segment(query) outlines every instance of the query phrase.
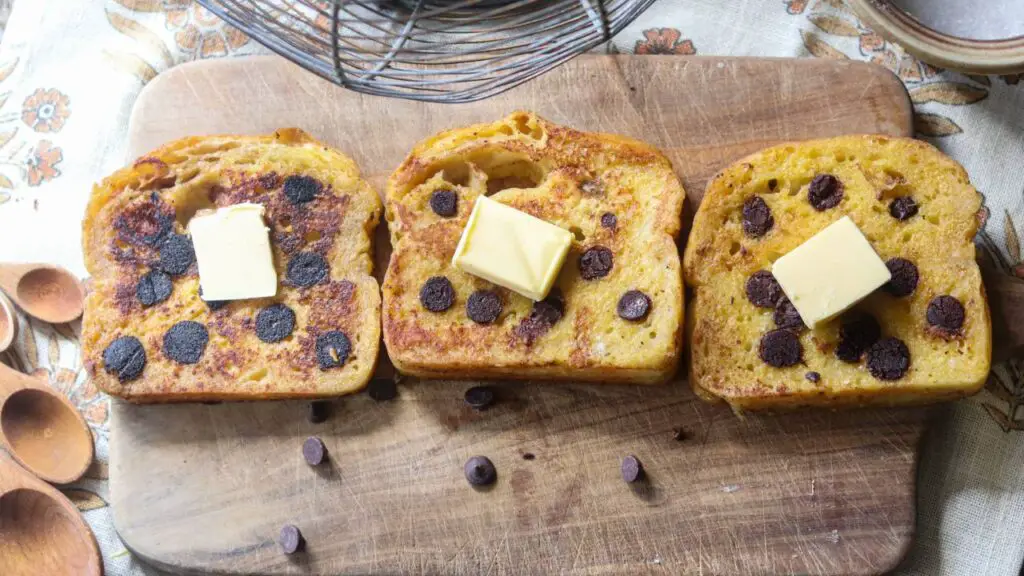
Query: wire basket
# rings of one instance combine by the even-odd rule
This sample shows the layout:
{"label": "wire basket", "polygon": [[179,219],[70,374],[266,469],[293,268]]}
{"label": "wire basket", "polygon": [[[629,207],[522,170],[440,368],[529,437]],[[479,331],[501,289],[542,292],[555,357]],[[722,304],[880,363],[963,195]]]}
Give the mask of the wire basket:
{"label": "wire basket", "polygon": [[224,0],[198,0],[205,7],[273,51],[332,82],[363,93],[427,101],[452,103],[480,100],[508,90],[612,38],[655,1],[653,0]]}

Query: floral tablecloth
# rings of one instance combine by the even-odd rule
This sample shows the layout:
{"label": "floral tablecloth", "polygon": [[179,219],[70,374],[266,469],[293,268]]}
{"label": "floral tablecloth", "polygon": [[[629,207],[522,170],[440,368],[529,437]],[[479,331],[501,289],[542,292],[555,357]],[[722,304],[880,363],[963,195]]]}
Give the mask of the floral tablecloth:
{"label": "floral tablecloth", "polygon": [[[128,115],[141,88],[161,72],[184,61],[262,53],[264,48],[189,0],[16,0],[0,45],[0,261],[57,261],[84,276],[80,247],[80,221],[92,182],[124,164]],[[664,0],[656,4],[604,49],[641,54],[789,56],[869,60],[889,68],[905,82],[916,107],[916,132],[962,162],[985,197],[989,217],[978,240],[980,254],[1008,273],[1024,277],[1019,232],[1024,228],[1024,90],[1021,76],[971,76],[937,69],[911,57],[864,26],[841,0]],[[919,477],[919,520],[917,540],[899,574],[1018,575],[1024,555],[1024,410],[1024,367],[1016,360],[995,370],[984,393],[949,406],[928,439]],[[80,407],[95,435],[98,459],[84,479],[63,491],[77,504],[96,533],[109,575],[156,574],[128,554],[113,529],[107,484],[109,400],[88,381],[77,344],[80,324],[50,326],[21,316],[17,350],[6,361],[47,380]],[[5,14],[7,0],[0,0],[0,20]]]}

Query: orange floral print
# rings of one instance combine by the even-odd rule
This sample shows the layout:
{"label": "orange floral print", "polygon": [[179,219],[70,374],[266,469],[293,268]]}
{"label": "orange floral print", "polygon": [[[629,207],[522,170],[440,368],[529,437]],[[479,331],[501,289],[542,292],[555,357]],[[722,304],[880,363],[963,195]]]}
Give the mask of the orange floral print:
{"label": "orange floral print", "polygon": [[644,40],[637,40],[634,49],[634,53],[643,55],[658,54],[691,55],[697,53],[693,43],[690,39],[681,40],[681,32],[673,28],[660,28],[643,30]]}
{"label": "orange floral print", "polygon": [[175,31],[175,42],[179,49],[197,58],[208,58],[225,56],[247,44],[250,39],[242,32],[226,24],[213,13],[191,0],[165,0],[165,20],[167,28]]}
{"label": "orange floral print", "polygon": [[62,174],[55,166],[64,160],[61,148],[54,146],[49,140],[41,140],[29,154],[26,160],[28,185],[35,187],[52,180]]}
{"label": "orange floral print", "polygon": [[789,0],[785,2],[786,6],[787,12],[792,15],[800,14],[804,12],[810,0]]}
{"label": "orange floral print", "polygon": [[45,90],[39,87],[23,102],[22,118],[23,122],[35,131],[43,133],[56,132],[61,130],[70,114],[69,104],[70,104],[68,96],[55,89]]}

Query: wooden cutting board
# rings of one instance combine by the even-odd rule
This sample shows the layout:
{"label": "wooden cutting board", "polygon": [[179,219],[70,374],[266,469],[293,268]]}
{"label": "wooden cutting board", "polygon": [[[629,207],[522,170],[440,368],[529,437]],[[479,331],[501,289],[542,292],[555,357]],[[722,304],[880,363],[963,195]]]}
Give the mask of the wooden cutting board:
{"label": "wooden cutting board", "polygon": [[[914,479],[918,445],[927,415],[923,409],[816,411],[738,419],[725,407],[700,402],[682,380],[663,387],[501,384],[501,402],[483,414],[462,405],[466,383],[406,382],[397,400],[377,404],[364,394],[338,400],[327,423],[308,424],[303,402],[144,406],[115,404],[111,440],[111,489],[116,525],[127,546],[146,561],[169,570],[229,574],[440,573],[472,575],[537,573],[870,574],[892,569],[906,552],[914,531]],[[780,141],[861,132],[910,135],[912,108],[901,83],[886,70],[860,63],[817,60],[586,56],[503,95],[483,102],[450,106],[368,97],[340,89],[274,57],[215,61],[180,66],[156,78],[141,94],[131,120],[129,150],[133,157],[181,135],[219,133],[267,133],[281,126],[298,126],[351,155],[378,187],[416,141],[441,129],[497,118],[521,108],[578,128],[622,133],[649,141],[668,153],[695,207],[710,174],[743,155]],[[490,491],[474,492],[463,479],[463,461],[475,454],[489,455],[499,470],[499,481]],[[291,558],[280,553],[274,539],[283,523],[298,524],[308,541],[308,552]],[[332,460],[327,470],[311,470],[300,455],[301,442],[309,435],[322,436]],[[648,471],[649,483],[634,489],[620,480],[620,460],[635,453]]]}

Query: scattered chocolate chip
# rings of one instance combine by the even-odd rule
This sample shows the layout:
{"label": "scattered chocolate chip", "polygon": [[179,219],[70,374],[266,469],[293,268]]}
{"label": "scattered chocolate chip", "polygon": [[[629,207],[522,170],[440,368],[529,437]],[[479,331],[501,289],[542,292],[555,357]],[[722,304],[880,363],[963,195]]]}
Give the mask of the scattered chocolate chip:
{"label": "scattered chocolate chip", "polygon": [[651,300],[646,294],[638,290],[629,290],[622,295],[617,304],[617,313],[623,319],[630,321],[640,321],[647,317],[651,306]]}
{"label": "scattered chocolate chip", "polygon": [[464,395],[464,399],[467,405],[478,411],[486,410],[494,401],[495,397],[495,393],[492,388],[485,386],[476,386],[467,389]]}
{"label": "scattered chocolate chip", "polygon": [[104,369],[109,373],[117,376],[120,382],[126,382],[136,379],[142,372],[146,363],[146,354],[142,343],[136,338],[132,336],[121,336],[112,341],[104,350],[103,355]]}
{"label": "scattered chocolate chip", "polygon": [[839,342],[835,351],[836,356],[841,360],[848,363],[859,363],[865,351],[881,337],[881,327],[873,316],[863,313],[858,313],[844,319],[839,327]]}
{"label": "scattered chocolate chip", "polygon": [[813,383],[819,383],[821,378],[820,373],[814,371],[810,371],[805,374],[805,379]]}
{"label": "scattered chocolate chip", "polygon": [[202,298],[202,290],[201,285],[197,293],[211,311],[215,311],[220,309],[227,305],[229,301],[221,300],[206,300]]}
{"label": "scattered chocolate chip", "polygon": [[435,276],[428,279],[421,288],[419,295],[420,301],[424,308],[430,311],[439,313],[447,310],[454,304],[455,298],[455,291],[453,286],[449,280],[443,276]]}
{"label": "scattered chocolate chip", "polygon": [[786,329],[776,329],[768,332],[761,338],[759,346],[759,357],[768,365],[781,368],[795,365],[802,360],[802,347],[796,334]]}
{"label": "scattered chocolate chip", "polygon": [[255,324],[256,335],[262,342],[273,343],[283,340],[292,334],[297,319],[293,310],[284,304],[276,303],[260,310],[256,317]]}
{"label": "scattered chocolate chip", "polygon": [[291,258],[288,263],[286,274],[289,281],[296,286],[307,287],[317,284],[327,278],[328,274],[328,266],[324,257],[317,253],[311,252],[300,252]]}
{"label": "scattered chocolate chip", "polygon": [[601,225],[605,228],[613,230],[617,229],[617,219],[616,215],[610,212],[605,212],[607,213],[602,214],[600,221]]}
{"label": "scattered chocolate chip", "polygon": [[163,352],[166,357],[181,364],[196,364],[202,356],[209,339],[208,332],[205,326],[195,321],[180,321],[172,326],[163,336]]}
{"label": "scattered chocolate chip", "polygon": [[776,178],[772,178],[767,181],[767,185],[770,191],[774,191],[777,188],[778,182]]}
{"label": "scattered chocolate chip", "polygon": [[746,295],[749,301],[756,306],[764,308],[774,308],[783,294],[782,288],[771,272],[764,270],[756,272],[749,277],[745,284],[745,289]]}
{"label": "scattered chocolate chip", "polygon": [[530,315],[522,320],[515,330],[516,335],[526,341],[527,345],[531,345],[538,338],[549,330],[564,314],[564,300],[561,292],[557,287],[552,289],[548,296],[542,301],[534,302]]}
{"label": "scattered chocolate chip", "polygon": [[643,466],[636,456],[630,455],[623,459],[621,466],[621,474],[624,481],[628,483],[634,483],[642,479],[644,474]]}
{"label": "scattered chocolate chip", "polygon": [[473,456],[464,464],[464,473],[467,480],[472,486],[482,486],[489,485],[495,482],[496,478],[496,470],[492,462],[487,458],[483,456]]}
{"label": "scattered chocolate chip", "polygon": [[889,206],[889,212],[892,217],[900,221],[904,221],[912,217],[918,213],[918,206],[911,196],[902,196],[893,199]]}
{"label": "scattered chocolate chip", "polygon": [[684,429],[680,428],[674,428],[673,431],[673,439],[676,441],[683,441],[687,439],[688,435]]}
{"label": "scattered chocolate chip", "polygon": [[959,300],[954,297],[947,295],[942,295],[935,298],[929,303],[926,313],[926,317],[929,324],[943,331],[951,333],[959,331],[962,327],[965,319],[965,309]]}
{"label": "scattered chocolate chip", "polygon": [[477,290],[467,299],[466,308],[467,315],[470,319],[479,324],[489,324],[497,320],[503,308],[501,296],[497,292],[489,290]]}
{"label": "scattered chocolate chip", "polygon": [[333,330],[320,334],[317,338],[315,347],[318,363],[321,370],[326,370],[337,367],[343,366],[346,362],[352,350],[351,341],[344,332]]}
{"label": "scattered chocolate chip", "polygon": [[583,194],[590,196],[597,196],[605,194],[605,189],[603,183],[598,179],[584,181],[580,186],[580,189]]}
{"label": "scattered chocolate chip", "polygon": [[883,287],[887,292],[896,297],[904,297],[913,293],[917,286],[919,281],[919,274],[918,269],[914,263],[909,260],[897,257],[887,260],[886,265],[891,274],[891,279]]}
{"label": "scattered chocolate chip", "polygon": [[877,342],[867,350],[867,366],[871,375],[880,380],[897,380],[905,375],[910,366],[910,354],[905,342],[896,338],[885,338]]}
{"label": "scattered chocolate chip", "polygon": [[316,437],[309,437],[304,442],[302,446],[302,453],[308,465],[313,466],[319,466],[324,460],[326,452],[326,447],[320,438]]}
{"label": "scattered chocolate chip", "polygon": [[161,243],[159,249],[159,266],[167,273],[171,275],[180,275],[185,273],[191,265],[195,258],[194,251],[191,240],[187,236],[179,234],[169,234]]}
{"label": "scattered chocolate chip", "polygon": [[578,259],[578,263],[582,278],[585,280],[593,280],[607,276],[613,268],[613,252],[604,246],[594,246],[584,251]]}
{"label": "scattered chocolate chip", "polygon": [[283,552],[289,555],[299,552],[304,546],[304,539],[299,529],[293,525],[286,525],[281,528],[278,542]]}
{"label": "scattered chocolate chip", "polygon": [[284,182],[283,191],[287,198],[292,204],[297,205],[312,201],[323,190],[323,185],[314,177],[293,175],[286,178]]}
{"label": "scattered chocolate chip", "polygon": [[808,190],[808,200],[812,206],[818,211],[823,211],[838,206],[844,195],[842,182],[834,176],[829,174],[818,174],[811,180]]}
{"label": "scattered chocolate chip", "polygon": [[535,459],[535,455],[533,453],[527,452],[522,454],[522,458],[527,461],[531,461]]}
{"label": "scattered chocolate chip", "polygon": [[314,423],[321,423],[327,420],[329,413],[329,403],[325,401],[313,401],[308,404],[308,408],[307,417],[309,422]]}
{"label": "scattered chocolate chip", "polygon": [[458,196],[455,191],[446,189],[436,190],[430,195],[429,204],[432,210],[438,215],[446,218],[456,215],[457,211]]}
{"label": "scattered chocolate chip", "polygon": [[788,297],[782,296],[779,300],[773,312],[773,319],[777,327],[782,329],[799,330],[803,329],[805,325],[799,313]]}
{"label": "scattered chocolate chip", "polygon": [[392,400],[397,397],[398,393],[397,384],[392,378],[374,378],[369,382],[367,390],[368,395],[375,401],[380,402]]}
{"label": "scattered chocolate chip", "polygon": [[173,286],[170,276],[160,270],[150,270],[140,278],[136,286],[136,295],[141,304],[145,307],[151,306],[164,301],[168,299],[172,292]]}
{"label": "scattered chocolate chip", "polygon": [[762,198],[758,196],[754,196],[745,200],[742,209],[742,226],[745,234],[750,237],[757,238],[764,236],[774,225],[774,221],[771,210]]}

